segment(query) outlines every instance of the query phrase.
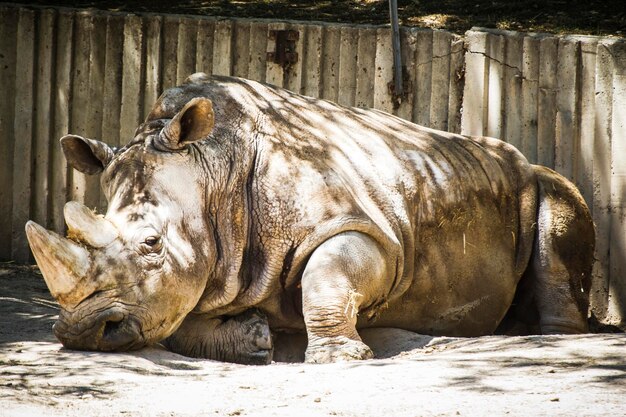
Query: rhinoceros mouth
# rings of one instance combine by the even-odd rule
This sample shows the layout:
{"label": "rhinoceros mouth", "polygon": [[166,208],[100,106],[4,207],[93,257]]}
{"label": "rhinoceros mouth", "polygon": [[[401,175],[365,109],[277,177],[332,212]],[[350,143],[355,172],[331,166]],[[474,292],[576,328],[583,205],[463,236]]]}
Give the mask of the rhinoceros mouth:
{"label": "rhinoceros mouth", "polygon": [[123,351],[139,349],[146,344],[141,329],[140,321],[132,315],[118,308],[114,307],[101,312],[85,315],[78,312],[72,312],[62,311],[58,320],[53,327],[55,335],[66,348],[74,350],[105,351]]}

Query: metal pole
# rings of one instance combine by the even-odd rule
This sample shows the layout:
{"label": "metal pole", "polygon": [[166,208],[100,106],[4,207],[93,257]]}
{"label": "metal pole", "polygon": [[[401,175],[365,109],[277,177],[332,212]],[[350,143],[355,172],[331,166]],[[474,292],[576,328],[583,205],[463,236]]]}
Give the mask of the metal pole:
{"label": "metal pole", "polygon": [[394,60],[394,94],[397,98],[401,98],[403,94],[402,64],[401,58],[400,35],[399,30],[398,15],[397,0],[389,0],[390,17],[391,21],[393,54]]}

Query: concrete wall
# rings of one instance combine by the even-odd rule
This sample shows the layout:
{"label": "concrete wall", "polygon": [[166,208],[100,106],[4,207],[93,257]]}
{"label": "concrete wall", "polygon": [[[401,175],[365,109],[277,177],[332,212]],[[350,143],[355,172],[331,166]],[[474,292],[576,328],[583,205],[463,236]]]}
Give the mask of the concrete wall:
{"label": "concrete wall", "polygon": [[[448,32],[411,29],[402,31],[403,57],[406,63],[410,94],[395,108],[387,85],[392,79],[392,59],[389,28],[224,19],[181,16],[131,15],[91,11],[59,10],[0,6],[0,84],[4,96],[0,103],[0,214],[0,258],[24,262],[29,260],[29,251],[23,230],[25,221],[32,219],[60,232],[64,227],[62,209],[66,200],[78,200],[102,210],[107,206],[99,190],[98,179],[68,170],[57,140],[69,132],[103,140],[112,145],[123,145],[133,137],[135,129],[164,89],[181,83],[189,74],[198,71],[223,75],[233,75],[266,82],[304,94],[329,99],[345,105],[378,108],[421,123],[460,132],[460,112],[462,89],[463,42]],[[298,62],[285,68],[266,59],[267,52],[274,48],[268,32],[277,29],[292,29],[300,32],[296,47]]]}
{"label": "concrete wall", "polygon": [[[388,84],[392,81],[393,63],[389,28],[379,27],[180,16],[137,15],[0,5],[0,248],[0,260],[30,261],[30,255],[23,230],[28,218],[61,232],[64,228],[62,209],[66,200],[77,200],[103,211],[107,205],[99,190],[98,179],[68,170],[57,140],[68,132],[101,139],[112,145],[126,144],[161,92],[196,71],[244,77],[270,83],[307,95],[329,99],[345,105],[377,108],[427,126],[459,133],[497,136],[517,146],[531,161],[553,167],[577,183],[592,210],[597,229],[598,246],[592,298],[594,313],[606,322],[620,322],[626,314],[626,40],[589,37],[556,36],[480,30],[469,31],[464,38],[445,32],[403,27],[401,39],[408,95],[395,105]],[[267,51],[273,51],[270,30],[291,29],[300,33],[295,45],[298,61],[287,67],[267,61]]]}
{"label": "concrete wall", "polygon": [[579,188],[592,211],[597,233],[597,245],[592,292],[592,308],[597,317],[606,322],[622,322],[626,316],[626,39],[531,34],[479,29],[466,33],[467,48],[462,128],[464,134],[494,136],[503,139],[519,148],[531,162],[551,167],[573,181]]}

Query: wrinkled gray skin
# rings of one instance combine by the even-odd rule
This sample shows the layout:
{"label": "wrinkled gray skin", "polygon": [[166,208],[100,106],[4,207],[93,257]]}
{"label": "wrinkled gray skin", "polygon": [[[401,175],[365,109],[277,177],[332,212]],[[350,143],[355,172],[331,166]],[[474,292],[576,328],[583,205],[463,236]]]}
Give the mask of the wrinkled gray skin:
{"label": "wrinkled gray skin", "polygon": [[99,216],[74,201],[66,205],[67,239],[29,222],[26,227],[33,252],[51,291],[63,308],[53,331],[65,346],[76,349],[127,350],[162,341],[170,349],[184,355],[245,363],[267,363],[272,360],[273,334],[307,333],[306,361],[321,362],[369,358],[373,355],[356,330],[369,327],[395,327],[432,335],[468,336],[523,332],[564,333],[585,332],[594,240],[593,225],[586,205],[573,185],[550,169],[531,165],[514,147],[493,138],[474,138],[428,129],[378,111],[347,108],[243,79],[194,74],[180,87],[169,89],[162,95],[129,144],[116,150],[101,142],[71,135],[60,140],[67,159],[75,169],[90,174],[102,172],[101,183],[109,203],[106,216]]}

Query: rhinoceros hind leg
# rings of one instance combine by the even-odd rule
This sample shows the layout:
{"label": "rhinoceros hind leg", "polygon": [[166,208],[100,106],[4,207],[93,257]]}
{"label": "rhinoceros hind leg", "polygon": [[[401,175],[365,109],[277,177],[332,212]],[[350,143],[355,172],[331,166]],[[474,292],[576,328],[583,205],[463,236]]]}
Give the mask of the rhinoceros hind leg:
{"label": "rhinoceros hind leg", "polygon": [[271,364],[273,353],[273,346],[271,334],[267,319],[261,312],[255,309],[250,309],[239,315],[225,319],[206,318],[201,315],[190,314],[185,319],[177,331],[163,342],[166,348],[185,356],[210,359],[243,364]]}
{"label": "rhinoceros hind leg", "polygon": [[389,280],[385,280],[387,271],[385,258],[381,246],[368,236],[357,232],[345,232],[331,238],[318,247],[311,256],[304,271],[302,281],[303,313],[307,331],[308,345],[305,354],[305,362],[320,363],[366,359],[374,357],[371,349],[363,343],[356,329],[357,315],[362,305],[367,305],[380,294],[384,293]]}
{"label": "rhinoceros hind leg", "polygon": [[551,170],[541,167],[536,168],[539,184],[539,193],[538,228],[531,264],[530,278],[533,282],[534,296],[539,316],[539,323],[542,334],[579,333],[588,331],[587,317],[588,313],[589,295],[595,239],[593,222],[586,204],[577,189],[563,177]]}

